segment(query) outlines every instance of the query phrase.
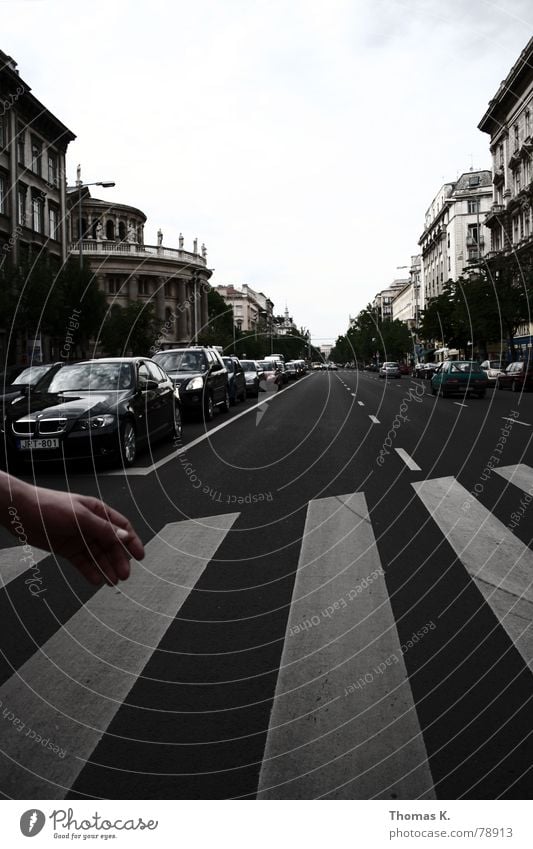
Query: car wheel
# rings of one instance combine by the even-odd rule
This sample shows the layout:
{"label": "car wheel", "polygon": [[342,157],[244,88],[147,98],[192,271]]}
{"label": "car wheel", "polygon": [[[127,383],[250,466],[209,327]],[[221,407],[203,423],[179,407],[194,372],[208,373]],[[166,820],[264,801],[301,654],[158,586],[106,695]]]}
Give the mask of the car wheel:
{"label": "car wheel", "polygon": [[120,433],[120,453],[125,466],[131,466],[135,461],[137,454],[137,446],[136,433],[134,424],[130,419],[126,419],[121,426]]}
{"label": "car wheel", "polygon": [[182,436],[182,420],[180,408],[178,404],[175,404],[174,409],[174,417],[170,433],[170,438],[173,440],[180,440]]}
{"label": "car wheel", "polygon": [[224,400],[220,407],[221,411],[225,413],[227,413],[229,410],[231,402],[228,388],[226,387]]}
{"label": "car wheel", "polygon": [[211,393],[207,393],[204,403],[204,417],[205,421],[212,421],[214,414],[214,409],[213,398]]}

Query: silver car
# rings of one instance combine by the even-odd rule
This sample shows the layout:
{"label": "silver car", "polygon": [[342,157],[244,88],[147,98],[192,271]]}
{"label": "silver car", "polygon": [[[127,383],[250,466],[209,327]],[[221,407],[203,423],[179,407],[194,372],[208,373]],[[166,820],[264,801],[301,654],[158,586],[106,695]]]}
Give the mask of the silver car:
{"label": "silver car", "polygon": [[397,379],[401,377],[400,367],[398,362],[384,362],[379,371],[379,377],[384,378]]}

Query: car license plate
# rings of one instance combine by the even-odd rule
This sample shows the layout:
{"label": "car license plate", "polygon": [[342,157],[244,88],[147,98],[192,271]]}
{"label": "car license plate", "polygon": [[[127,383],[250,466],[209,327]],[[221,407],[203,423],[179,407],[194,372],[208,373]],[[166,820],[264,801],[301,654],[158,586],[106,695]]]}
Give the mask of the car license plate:
{"label": "car license plate", "polygon": [[40,439],[22,439],[18,441],[18,448],[21,450],[46,449],[53,449],[59,447],[59,438],[42,438]]}

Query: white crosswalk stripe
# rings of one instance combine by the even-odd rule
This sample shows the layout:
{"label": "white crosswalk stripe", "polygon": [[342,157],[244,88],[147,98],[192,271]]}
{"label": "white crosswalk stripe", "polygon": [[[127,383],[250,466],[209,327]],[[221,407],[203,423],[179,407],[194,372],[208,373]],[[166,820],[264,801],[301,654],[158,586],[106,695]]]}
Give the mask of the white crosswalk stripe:
{"label": "white crosswalk stripe", "polygon": [[31,555],[27,553],[22,545],[19,545],[0,550],[0,588],[5,587],[12,581],[29,570],[45,558],[51,555],[48,552],[37,548],[31,547]]}
{"label": "white crosswalk stripe", "polygon": [[[103,587],[28,661],[0,689],[0,706],[24,724],[21,729],[11,720],[0,723],[0,786],[3,792],[17,798],[34,799],[63,798],[71,787],[176,615],[239,514],[225,514],[205,519],[196,519],[168,525],[146,546],[146,561],[136,565],[131,577],[121,590]],[[49,750],[49,759],[43,760],[43,749]]]}
{"label": "white crosswalk stripe", "polygon": [[433,784],[378,554],[363,493],[312,501],[309,506],[259,786],[259,799],[372,798],[433,798]]}
{"label": "white crosswalk stripe", "polygon": [[525,464],[518,464],[494,469],[496,473],[517,487],[530,494],[533,494],[533,469]]}
{"label": "white crosswalk stripe", "polygon": [[511,530],[494,516],[451,476],[411,484],[451,545],[464,566],[529,667],[533,669],[533,631],[531,627],[533,616],[533,552],[514,535]]}

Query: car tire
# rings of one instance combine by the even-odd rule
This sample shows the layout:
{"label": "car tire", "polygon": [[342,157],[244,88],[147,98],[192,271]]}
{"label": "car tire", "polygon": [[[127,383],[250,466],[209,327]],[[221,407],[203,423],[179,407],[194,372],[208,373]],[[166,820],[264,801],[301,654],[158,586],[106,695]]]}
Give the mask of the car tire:
{"label": "car tire", "polygon": [[181,411],[179,405],[175,403],[174,410],[174,419],[171,428],[170,433],[170,437],[173,441],[176,440],[181,440],[182,434],[182,420]]}
{"label": "car tire", "polygon": [[203,409],[204,421],[211,421],[214,416],[214,408],[213,397],[209,391],[206,395],[204,402]]}
{"label": "car tire", "polygon": [[226,386],[225,394],[225,398],[221,405],[220,406],[221,411],[225,413],[229,412],[231,402],[228,389]]}
{"label": "car tire", "polygon": [[137,445],[136,432],[134,422],[130,419],[125,419],[120,428],[120,453],[124,466],[132,466],[135,461],[137,454]]}

